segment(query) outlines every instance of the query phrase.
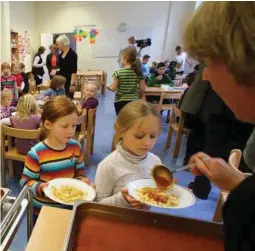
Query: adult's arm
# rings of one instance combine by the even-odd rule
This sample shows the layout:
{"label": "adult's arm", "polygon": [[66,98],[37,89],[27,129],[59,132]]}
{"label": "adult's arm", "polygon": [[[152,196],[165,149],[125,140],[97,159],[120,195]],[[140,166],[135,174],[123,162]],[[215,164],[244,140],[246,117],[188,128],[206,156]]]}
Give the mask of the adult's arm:
{"label": "adult's arm", "polygon": [[70,65],[71,77],[71,85],[74,85],[76,81],[76,77],[77,69],[78,57],[75,51],[72,55],[72,57],[70,61]]}

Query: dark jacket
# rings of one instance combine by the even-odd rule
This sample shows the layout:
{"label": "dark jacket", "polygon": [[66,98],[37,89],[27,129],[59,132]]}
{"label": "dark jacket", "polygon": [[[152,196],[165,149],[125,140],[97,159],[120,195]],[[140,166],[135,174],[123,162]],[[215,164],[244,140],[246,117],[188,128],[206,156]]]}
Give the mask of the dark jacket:
{"label": "dark jacket", "polygon": [[49,73],[50,73],[52,69],[58,69],[59,67],[59,56],[56,54],[55,53],[56,57],[56,67],[53,67],[52,64],[52,56],[53,54],[51,53],[47,55],[46,61],[46,65]]}
{"label": "dark jacket", "polygon": [[[38,76],[43,76],[45,72],[44,73],[44,69],[42,65],[41,67],[32,67],[32,72],[35,76],[40,75]],[[37,53],[34,58],[34,60],[37,55],[39,58],[40,58],[38,64],[41,64],[43,61],[41,55]]]}

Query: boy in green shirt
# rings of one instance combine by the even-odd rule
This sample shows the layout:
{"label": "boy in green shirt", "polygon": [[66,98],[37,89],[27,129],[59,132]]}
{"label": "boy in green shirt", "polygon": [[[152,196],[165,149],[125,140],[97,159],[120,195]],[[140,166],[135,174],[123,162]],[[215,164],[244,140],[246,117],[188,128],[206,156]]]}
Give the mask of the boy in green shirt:
{"label": "boy in green shirt", "polygon": [[168,86],[173,87],[175,85],[174,83],[168,75],[164,74],[165,72],[165,66],[164,62],[160,62],[157,66],[157,71],[156,73],[151,75],[147,83],[145,84],[149,87],[159,87],[163,84],[166,85],[170,85]]}

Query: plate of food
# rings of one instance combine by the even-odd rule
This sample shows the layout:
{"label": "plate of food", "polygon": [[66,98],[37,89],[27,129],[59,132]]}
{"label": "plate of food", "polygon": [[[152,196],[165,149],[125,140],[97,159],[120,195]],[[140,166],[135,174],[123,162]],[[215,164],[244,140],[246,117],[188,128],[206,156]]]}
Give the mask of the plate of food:
{"label": "plate of food", "polygon": [[168,190],[163,191],[159,189],[153,179],[141,179],[132,181],[127,184],[128,193],[133,197],[138,200],[148,205],[163,208],[179,209],[188,207],[193,205],[196,200],[194,195],[192,192],[185,188],[175,184]]}
{"label": "plate of food", "polygon": [[92,201],[95,199],[96,195],[95,189],[86,183],[82,181],[76,179],[66,178],[57,178],[59,179],[54,179],[49,181],[48,183],[49,185],[43,189],[44,192],[47,197],[59,203],[67,205],[74,205],[75,201],[80,200]]}

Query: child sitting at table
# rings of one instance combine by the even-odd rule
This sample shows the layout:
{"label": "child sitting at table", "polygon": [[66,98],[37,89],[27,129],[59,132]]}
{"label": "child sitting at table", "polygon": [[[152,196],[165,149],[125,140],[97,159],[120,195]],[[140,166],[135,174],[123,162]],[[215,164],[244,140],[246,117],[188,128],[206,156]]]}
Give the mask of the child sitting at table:
{"label": "child sitting at table", "polygon": [[149,71],[150,74],[156,74],[157,70],[157,64],[159,63],[155,62],[152,62],[152,64]]}
{"label": "child sitting at table", "polygon": [[78,112],[76,106],[70,99],[65,96],[57,96],[52,98],[46,103],[45,103],[42,115],[42,128],[40,137],[41,141],[30,150],[27,155],[23,172],[20,182],[21,186],[29,185],[32,189],[34,195],[33,202],[34,222],[36,219],[42,206],[47,206],[60,207],[65,206],[51,200],[44,195],[43,188],[48,185],[48,181],[58,178],[70,178],[77,179],[90,184],[90,182],[86,175],[85,171],[83,155],[81,144],[72,138],[75,132],[76,124],[78,117]]}
{"label": "child sitting at table", "polygon": [[164,62],[160,62],[157,66],[157,72],[154,74],[152,74],[146,84],[149,87],[159,87],[163,84],[168,85],[172,87],[175,85],[173,81],[171,79],[166,73],[165,75],[165,64]]}
{"label": "child sitting at table", "polygon": [[16,111],[16,107],[11,106],[12,99],[13,95],[11,90],[7,89],[3,89],[1,92],[1,102],[0,115],[1,123],[3,122],[2,119],[8,118],[12,116],[12,113]]}
{"label": "child sitting at table", "polygon": [[25,86],[24,80],[22,75],[21,72],[20,66],[19,63],[16,63],[11,65],[11,70],[13,77],[14,75],[16,79],[17,89],[18,87],[19,96],[22,96],[23,94],[23,90]]}
{"label": "child sitting at table", "polygon": [[95,179],[97,196],[97,201],[102,203],[123,206],[138,208],[142,208],[143,204],[136,200],[127,193],[127,189],[124,188],[129,182],[136,179],[149,178],[151,177],[150,170],[155,164],[161,164],[159,157],[149,152],[154,146],[161,130],[161,119],[160,115],[152,105],[142,100],[138,100],[130,103],[123,107],[118,116],[114,127],[116,132],[114,138],[117,145],[116,150],[106,157],[98,166]]}
{"label": "child sitting at table", "polygon": [[11,75],[10,69],[11,70],[9,63],[5,62],[1,64],[1,91],[6,88],[11,90],[13,95],[12,99],[11,106],[15,106],[17,105],[18,97],[18,90],[16,82],[16,80],[15,76]]}
{"label": "child sitting at table", "polygon": [[50,82],[50,88],[44,91],[43,94],[43,98],[45,102],[49,99],[54,96],[57,96],[66,95],[65,89],[64,87],[66,82],[66,78],[60,75],[55,75]]}
{"label": "child sitting at table", "polygon": [[[15,128],[19,129],[32,130],[36,130],[40,125],[41,121],[41,117],[39,114],[35,99],[34,98],[31,94],[26,94],[21,97],[20,98],[17,107],[15,115],[11,116],[8,120],[6,118],[3,124],[7,125],[11,125]],[[37,140],[23,139],[16,138],[15,144],[16,146],[17,151],[21,154],[27,154],[27,153],[31,148],[33,146],[39,142]]]}

